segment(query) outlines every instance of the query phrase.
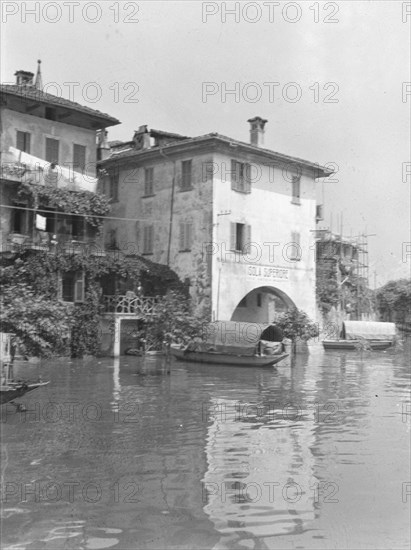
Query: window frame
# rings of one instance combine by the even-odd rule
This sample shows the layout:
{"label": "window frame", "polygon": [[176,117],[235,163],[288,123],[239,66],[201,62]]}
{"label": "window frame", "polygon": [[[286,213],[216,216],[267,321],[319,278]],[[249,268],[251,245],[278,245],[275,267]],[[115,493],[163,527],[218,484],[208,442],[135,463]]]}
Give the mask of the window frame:
{"label": "window frame", "polygon": [[[76,143],[73,143],[73,171],[79,173],[84,174],[86,163],[87,147],[84,145]],[[84,161],[83,165],[76,164],[76,148],[81,148],[81,149],[84,154]],[[80,171],[75,168],[79,167]]]}
{"label": "window frame", "polygon": [[[231,250],[237,253],[245,254],[248,253],[244,250],[247,244],[251,243],[251,225],[244,222],[230,222],[230,250]],[[240,225],[241,227],[241,237],[239,234]],[[239,244],[242,244],[240,249]],[[240,239],[241,243],[238,243]]]}
{"label": "window frame", "polygon": [[291,233],[291,239],[290,244],[294,244],[298,246],[298,248],[296,247],[292,247],[297,250],[296,254],[290,257],[289,260],[294,262],[301,261],[302,257],[301,240],[301,236],[300,232],[294,231],[292,232]]}
{"label": "window frame", "polygon": [[145,255],[152,255],[154,252],[154,225],[152,224],[146,224],[148,225],[144,225],[143,232],[143,241],[142,254]]}
{"label": "window frame", "polygon": [[109,181],[108,186],[109,184],[108,195],[112,202],[119,202],[119,172],[120,171],[116,170],[115,171],[109,172],[108,179]]}
{"label": "window frame", "polygon": [[[72,270],[74,271],[58,272],[58,299],[62,302],[68,304],[75,304],[84,303],[85,299],[85,274],[84,270]],[[72,274],[72,282],[71,280],[72,288],[71,287],[72,292],[73,300],[69,300],[65,299],[64,292],[64,277],[69,275],[67,274]]]}
{"label": "window frame", "polygon": [[[153,196],[155,195],[154,190],[154,167],[147,167],[145,168],[144,169],[144,192],[143,197],[148,197]],[[150,177],[148,177],[148,174],[150,174]]]}
{"label": "window frame", "polygon": [[[45,159],[49,164],[54,163],[59,164],[60,146],[60,140],[53,137],[46,136],[45,139]],[[48,154],[48,142],[53,142],[57,144],[57,157],[56,159],[54,155],[50,161],[47,157],[48,157],[47,152]]]}
{"label": "window frame", "polygon": [[[180,192],[189,191],[193,189],[192,166],[192,159],[188,159],[181,162],[181,177]],[[189,167],[189,171],[184,168],[188,166]]]}
{"label": "window frame", "polygon": [[[31,150],[31,133],[26,131],[16,130],[16,149],[17,149],[28,154],[30,154]],[[19,146],[19,136],[23,138],[24,145],[22,150]]]}
{"label": "window frame", "polygon": [[192,248],[193,240],[193,221],[180,221],[179,232],[179,252],[190,252]]}
{"label": "window frame", "polygon": [[251,164],[246,162],[242,162],[235,159],[231,159],[231,189],[237,192],[248,194],[251,193]]}

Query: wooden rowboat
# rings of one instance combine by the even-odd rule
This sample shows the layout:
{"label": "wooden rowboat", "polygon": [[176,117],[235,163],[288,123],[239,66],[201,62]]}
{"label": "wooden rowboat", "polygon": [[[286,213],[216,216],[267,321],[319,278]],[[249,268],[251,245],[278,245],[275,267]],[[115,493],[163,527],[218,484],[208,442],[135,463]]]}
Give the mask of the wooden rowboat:
{"label": "wooden rowboat", "polygon": [[28,382],[19,381],[17,382],[8,382],[4,385],[0,386],[0,404],[2,405],[22,396],[29,392],[41,387],[48,385],[50,381],[44,382],[36,382],[32,383]]}
{"label": "wooden rowboat", "polygon": [[192,351],[178,345],[172,344],[170,347],[170,353],[177,359],[181,361],[230,366],[257,367],[270,367],[278,363],[287,357],[289,355],[284,353],[277,355],[241,355],[233,353],[226,353],[219,351]]}

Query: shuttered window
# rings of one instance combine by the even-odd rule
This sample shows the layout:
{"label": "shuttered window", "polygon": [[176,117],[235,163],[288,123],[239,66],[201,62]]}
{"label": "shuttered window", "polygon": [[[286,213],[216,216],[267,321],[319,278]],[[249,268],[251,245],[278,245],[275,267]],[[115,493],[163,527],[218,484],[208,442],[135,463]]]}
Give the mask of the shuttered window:
{"label": "shuttered window", "polygon": [[143,236],[143,254],[152,254],[153,252],[154,242],[154,229],[152,225],[148,225],[144,227]]}
{"label": "shuttered window", "polygon": [[231,186],[233,190],[246,193],[251,193],[251,165],[247,163],[242,163],[232,159],[231,164]]}
{"label": "shuttered window", "polygon": [[292,261],[300,261],[301,257],[300,235],[300,233],[296,232],[292,232],[291,235],[291,242],[289,243],[288,252],[288,258]]}
{"label": "shuttered window", "polygon": [[78,303],[84,302],[85,286],[85,277],[83,271],[67,271],[69,272],[60,273],[58,277],[59,285],[59,290],[58,294],[60,299],[65,302]]}
{"label": "shuttered window", "polygon": [[301,180],[300,176],[293,176],[292,179],[292,202],[296,204],[300,204],[300,194]]}
{"label": "shuttered window", "polygon": [[247,246],[251,241],[251,225],[246,224],[231,222],[230,225],[230,250],[241,252],[245,254],[249,251]]}
{"label": "shuttered window", "polygon": [[59,162],[59,141],[55,139],[50,138],[46,138],[46,158],[45,160],[50,163],[53,163],[58,164]]}
{"label": "shuttered window", "polygon": [[31,134],[27,132],[17,131],[16,142],[16,148],[21,151],[30,154]]}
{"label": "shuttered window", "polygon": [[186,251],[190,251],[192,246],[192,222],[180,222],[179,244],[179,248],[180,252]]}
{"label": "shuttered window", "polygon": [[86,162],[86,147],[82,145],[77,144],[73,144],[73,167],[74,171],[78,172],[83,173],[85,168]]}
{"label": "shuttered window", "polygon": [[145,177],[144,178],[144,195],[146,196],[153,195],[154,191],[154,169],[155,168],[151,167],[150,168],[146,168],[144,172]]}
{"label": "shuttered window", "polygon": [[186,190],[190,190],[192,187],[192,163],[191,159],[186,161],[182,161],[182,170],[181,189],[182,191]]}

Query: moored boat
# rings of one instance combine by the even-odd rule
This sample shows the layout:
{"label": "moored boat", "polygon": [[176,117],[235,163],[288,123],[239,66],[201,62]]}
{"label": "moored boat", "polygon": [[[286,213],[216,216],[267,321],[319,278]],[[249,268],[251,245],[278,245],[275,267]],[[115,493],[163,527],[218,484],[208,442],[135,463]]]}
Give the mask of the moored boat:
{"label": "moored boat", "polygon": [[324,349],[329,350],[357,350],[361,349],[384,350],[394,345],[396,337],[396,328],[394,323],[384,322],[352,321],[344,321],[339,339],[326,340],[322,341]]}
{"label": "moored boat", "polygon": [[186,346],[171,343],[170,354],[181,361],[231,366],[258,367],[270,367],[280,362],[289,355],[283,351],[282,336],[281,331],[272,325],[266,324],[226,321],[212,322],[205,326],[201,338],[196,339]]}
{"label": "moored boat", "polygon": [[182,361],[204,363],[219,365],[253,367],[270,367],[278,363],[287,357],[289,354],[283,353],[276,355],[242,355],[231,353],[227,353],[215,351],[190,351],[189,349],[172,344],[170,348],[171,355],[172,355],[177,359]]}
{"label": "moored boat", "polygon": [[32,391],[38,388],[46,386],[49,384],[49,381],[45,382],[28,382],[20,381],[12,382],[10,381],[5,384],[0,386],[0,405],[10,402],[17,398],[21,397],[27,393]]}

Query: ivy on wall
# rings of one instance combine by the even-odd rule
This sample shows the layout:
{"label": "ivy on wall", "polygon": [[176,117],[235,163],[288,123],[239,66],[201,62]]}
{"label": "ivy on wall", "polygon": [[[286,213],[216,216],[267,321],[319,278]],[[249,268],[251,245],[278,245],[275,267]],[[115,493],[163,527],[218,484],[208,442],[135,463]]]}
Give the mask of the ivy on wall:
{"label": "ivy on wall", "polygon": [[93,227],[100,228],[103,222],[103,218],[110,212],[110,200],[105,195],[88,191],[72,191],[65,188],[56,188],[52,186],[42,186],[26,182],[22,182],[18,192],[19,199],[28,199],[34,208],[43,207],[55,209],[68,214],[77,214],[85,217],[85,221]]}

